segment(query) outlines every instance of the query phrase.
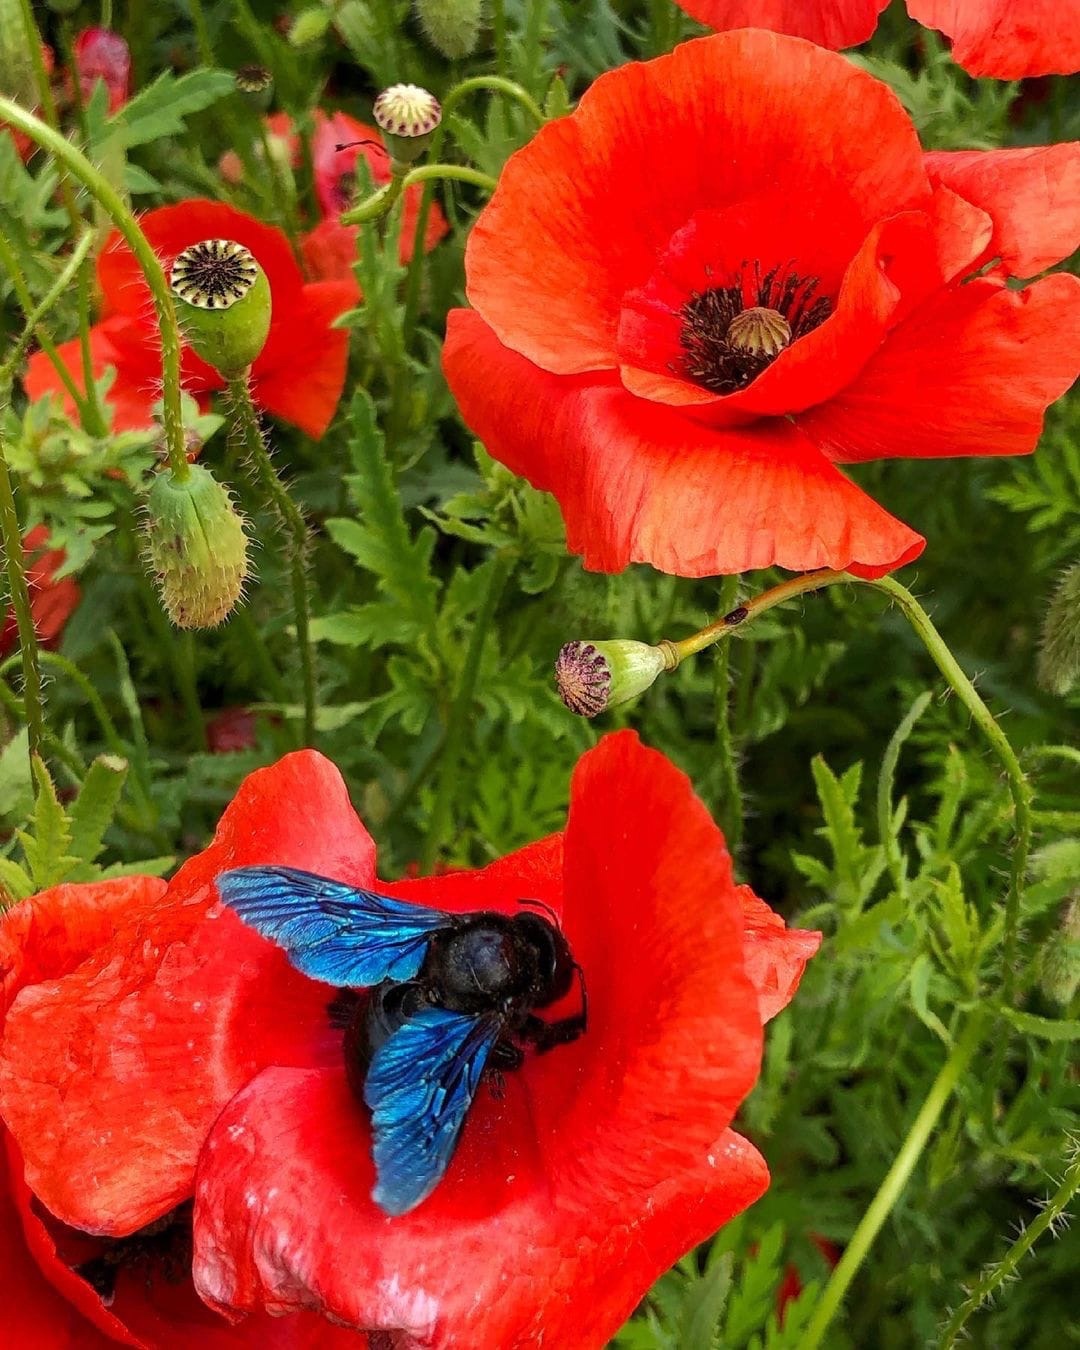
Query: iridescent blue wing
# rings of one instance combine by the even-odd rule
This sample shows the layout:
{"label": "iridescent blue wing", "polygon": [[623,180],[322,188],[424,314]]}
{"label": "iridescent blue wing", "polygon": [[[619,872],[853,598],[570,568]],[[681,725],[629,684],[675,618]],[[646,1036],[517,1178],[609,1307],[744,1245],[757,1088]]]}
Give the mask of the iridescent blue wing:
{"label": "iridescent blue wing", "polygon": [[280,866],[239,868],[221,873],[215,881],[221,898],[248,924],[284,949],[293,965],[310,977],[338,986],[372,987],[386,980],[400,982],[414,978],[422,965],[431,935],[454,924],[452,915],[360,889],[312,873]]}
{"label": "iridescent blue wing", "polygon": [[371,1196],[386,1213],[397,1217],[423,1202],[442,1178],[453,1155],[466,1114],[473,1101],[489,1055],[505,1025],[500,1014],[468,1015],[430,1006],[410,1018],[376,1050],[367,1073],[363,1095],[371,1111],[374,1136],[373,1155],[378,1179]]}

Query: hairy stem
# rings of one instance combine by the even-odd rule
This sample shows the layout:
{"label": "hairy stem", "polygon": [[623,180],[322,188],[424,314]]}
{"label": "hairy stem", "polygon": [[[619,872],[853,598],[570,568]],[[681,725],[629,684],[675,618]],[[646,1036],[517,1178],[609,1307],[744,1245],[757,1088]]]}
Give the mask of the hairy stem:
{"label": "hairy stem", "polygon": [[125,202],[109,182],[91,163],[86,156],[56,131],[7,97],[0,96],[0,119],[9,123],[51,154],[82,183],[104,210],[130,247],[144,275],[153,299],[160,332],[163,378],[163,418],[166,447],[171,469],[178,481],[185,481],[190,471],[185,452],[181,402],[181,339],[174,306],[161,264]]}
{"label": "hairy stem", "polygon": [[934,1081],[895,1158],[824,1289],[800,1343],[800,1350],[816,1350],[877,1235],[902,1194],[940,1116],[958,1082],[966,1070],[979,1044],[983,1028],[983,1018],[976,1013],[967,1024]]}
{"label": "hairy stem", "polygon": [[0,433],[0,541],[3,547],[9,588],[10,601],[15,613],[19,642],[22,677],[23,710],[28,732],[29,754],[32,762],[41,752],[44,726],[39,651],[25,572],[22,537],[10,474]]}
{"label": "hairy stem", "polygon": [[[741,838],[743,812],[738,768],[732,731],[730,676],[730,643],[722,643],[717,648],[714,670],[714,698],[716,729],[716,766],[718,782],[719,814],[729,849],[733,856],[737,854]],[[738,576],[724,577],[720,595],[721,609],[730,613],[737,595],[739,580]]]}
{"label": "hairy stem", "polygon": [[316,683],[314,656],[310,633],[310,608],[305,557],[308,544],[308,529],[303,513],[277,475],[258,421],[249,386],[248,376],[244,374],[229,381],[228,386],[237,429],[252,468],[289,539],[289,562],[295,620],[302,675],[304,716],[303,720],[304,744],[313,746],[315,737]]}

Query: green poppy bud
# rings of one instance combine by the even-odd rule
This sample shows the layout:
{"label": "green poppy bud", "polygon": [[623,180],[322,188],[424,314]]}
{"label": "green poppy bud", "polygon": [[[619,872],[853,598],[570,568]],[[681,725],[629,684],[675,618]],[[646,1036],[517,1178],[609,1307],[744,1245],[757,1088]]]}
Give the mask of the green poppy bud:
{"label": "green poppy bud", "polygon": [[1080,987],[1080,895],[1067,902],[1057,931],[1049,939],[1041,952],[1041,985],[1046,996],[1061,1006],[1069,1004]]}
{"label": "green poppy bud", "polygon": [[1076,562],[1067,569],[1050,602],[1044,623],[1042,643],[1037,666],[1038,683],[1048,691],[1064,697],[1080,678],[1080,562]]}
{"label": "green poppy bud", "polygon": [[187,342],[197,354],[228,380],[242,374],[260,354],[269,332],[271,317],[271,293],[267,277],[249,250],[234,241],[209,238],[189,247],[175,257],[169,282],[178,302],[178,315]]}
{"label": "green poppy bud", "polygon": [[443,56],[449,59],[458,59],[470,55],[475,49],[479,34],[483,0],[415,0],[415,11],[424,35]]}
{"label": "green poppy bud", "polygon": [[373,106],[373,116],[392,161],[392,171],[395,165],[404,167],[418,159],[426,150],[442,116],[440,104],[427,90],[411,84],[398,84],[388,88],[378,95]]}
{"label": "green poppy bud", "polygon": [[556,685],[562,701],[573,712],[590,718],[637,697],[651,686],[661,672],[673,667],[662,648],[631,640],[616,640],[593,642],[579,640],[565,644],[560,650],[555,666]]}
{"label": "green poppy bud", "polygon": [[165,471],[156,476],[147,497],[144,525],[146,560],[158,583],[162,604],[173,623],[182,628],[208,628],[222,623],[240,599],[248,572],[248,542],[241,517],[226,490],[204,466],[193,465],[182,481]]}
{"label": "green poppy bud", "polygon": [[0,92],[29,109],[36,108],[38,101],[36,88],[33,50],[30,46],[19,0],[0,0]]}

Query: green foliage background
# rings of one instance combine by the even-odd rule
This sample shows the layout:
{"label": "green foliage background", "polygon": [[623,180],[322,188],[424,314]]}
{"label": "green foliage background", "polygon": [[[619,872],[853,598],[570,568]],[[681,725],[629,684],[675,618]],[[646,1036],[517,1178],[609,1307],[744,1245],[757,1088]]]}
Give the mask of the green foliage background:
{"label": "green foliage background", "polygon": [[[320,676],[319,746],[342,767],[390,878],[414,862],[480,865],[563,824],[571,766],[603,730],[628,723],[685,769],[729,836],[741,875],[791,921],[827,932],[794,1005],[771,1026],[764,1072],[740,1122],[769,1158],[774,1184],[762,1202],[663,1280],[616,1342],[621,1347],[796,1347],[829,1269],[813,1237],[845,1247],[946,1056],[959,1016],[996,988],[1012,805],[996,763],[901,615],[870,592],[835,588],[771,613],[720,651],[694,660],[599,726],[573,719],[555,697],[550,672],[558,646],[574,637],[681,637],[780,577],[691,582],[637,567],[616,578],[588,574],[566,553],[558,508],[489,459],[457,419],[438,366],[443,315],[463,294],[462,245],[482,197],[450,184],[442,196],[454,233],[430,258],[408,334],[396,223],[366,231],[357,270],[366,300],[353,315],[349,395],[321,443],[275,427],[274,454],[315,529],[310,564]],[[1076,1148],[1078,1004],[1055,1005],[1039,982],[1067,897],[1080,888],[1080,698],[1041,694],[1033,679],[1041,622],[1058,573],[1080,555],[1080,406],[1074,398],[1052,409],[1040,452],[1029,460],[898,462],[856,467],[853,477],[929,539],[925,555],[904,575],[997,715],[1036,783],[1036,847],[1024,900],[1021,995],[996,1082],[989,1043],[953,1097],[912,1179],[866,1261],[827,1344],[900,1350],[939,1342],[948,1311],[1053,1190]],[[46,668],[53,780],[32,804],[13,657],[1,667],[7,746],[0,755],[1,881],[11,895],[119,869],[164,870],[204,842],[243,775],[297,745],[300,710],[282,542],[245,479],[238,449],[218,433],[203,454],[253,516],[259,576],[248,603],[222,630],[193,637],[170,630],[140,563],[136,512],[153,452],[147,438],[95,436],[17,398],[1,415],[26,527],[43,519],[66,549],[85,596]],[[276,103],[298,117],[317,104],[367,118],[375,90],[405,79],[442,91],[467,74],[500,71],[557,111],[602,70],[664,50],[699,29],[664,0],[510,0],[494,5],[471,58],[448,63],[425,41],[405,0],[346,0],[327,7],[294,5],[291,37],[273,27],[278,5],[225,0],[206,6],[201,36],[182,5],[126,5],[116,19],[132,46],[138,97],[112,120],[98,96],[85,109],[85,132],[96,162],[110,164],[139,207],[210,194],[288,228],[312,205],[310,175],[299,169],[292,198],[258,161],[257,108],[234,90],[228,70],[258,60],[273,72]],[[971,80],[894,5],[856,60],[895,87],[931,148],[1018,146],[1080,136],[1080,101],[1064,79],[1028,86]],[[1047,1232],[988,1310],[968,1322],[973,1344],[990,1347],[1080,1346],[1079,1241]],[[25,167],[0,135],[0,228],[20,251],[35,296],[56,276],[66,228],[48,166]],[[445,154],[495,174],[533,127],[520,105],[478,93],[449,118]],[[231,707],[259,710],[253,748],[210,754],[206,722]],[[221,151],[240,143],[254,172],[231,189],[215,167]],[[22,325],[7,279],[0,275],[0,339],[5,347]],[[778,1325],[776,1290],[792,1264],[806,1287]],[[73,296],[50,319],[57,341],[77,330]],[[738,781],[718,748],[728,740]]]}

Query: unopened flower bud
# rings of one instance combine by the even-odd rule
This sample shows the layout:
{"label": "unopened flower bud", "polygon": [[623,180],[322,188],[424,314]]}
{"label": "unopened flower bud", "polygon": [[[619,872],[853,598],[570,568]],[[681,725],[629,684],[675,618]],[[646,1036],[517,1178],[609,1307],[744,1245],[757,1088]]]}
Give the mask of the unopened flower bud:
{"label": "unopened flower bud", "polygon": [[449,59],[458,59],[470,55],[475,49],[479,34],[483,0],[415,0],[416,14],[425,36],[442,55]]}
{"label": "unopened flower bud", "polygon": [[179,316],[185,337],[192,349],[226,379],[234,378],[245,371],[261,352],[269,332],[271,317],[271,292],[266,275],[249,250],[234,241],[208,238],[184,250],[174,260],[169,283],[178,303]]}
{"label": "unopened flower bud", "polygon": [[573,712],[590,718],[635,698],[649,688],[661,672],[671,666],[662,648],[631,640],[615,640],[592,642],[579,640],[565,644],[560,650],[555,666],[556,685],[562,701]]}
{"label": "unopened flower bud", "polygon": [[183,481],[166,472],[158,473],[147,496],[145,523],[146,559],[158,582],[162,603],[172,622],[182,628],[213,628],[227,617],[241,597],[248,572],[248,542],[240,515],[226,490],[204,466],[193,465]]}
{"label": "unopened flower bud", "polygon": [[1044,624],[1042,642],[1037,665],[1037,680],[1043,688],[1060,696],[1067,694],[1080,678],[1080,562],[1075,562],[1066,571],[1050,602]]}
{"label": "unopened flower bud", "polygon": [[1048,940],[1041,953],[1041,986],[1046,996],[1061,1006],[1069,1004],[1080,987],[1080,895],[1067,902],[1058,929]]}
{"label": "unopened flower bud", "polygon": [[38,101],[36,86],[33,50],[18,0],[0,0],[0,92],[29,109],[36,108]]}
{"label": "unopened flower bud", "polygon": [[440,104],[427,90],[411,84],[398,84],[388,88],[378,95],[373,106],[373,115],[393,164],[404,166],[412,163],[425,152],[442,117]]}

